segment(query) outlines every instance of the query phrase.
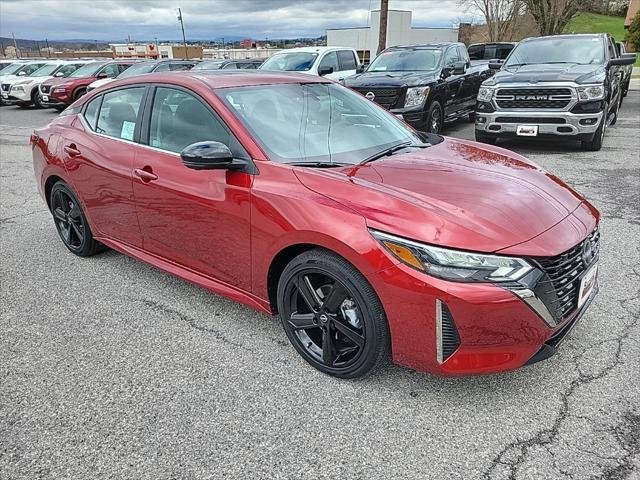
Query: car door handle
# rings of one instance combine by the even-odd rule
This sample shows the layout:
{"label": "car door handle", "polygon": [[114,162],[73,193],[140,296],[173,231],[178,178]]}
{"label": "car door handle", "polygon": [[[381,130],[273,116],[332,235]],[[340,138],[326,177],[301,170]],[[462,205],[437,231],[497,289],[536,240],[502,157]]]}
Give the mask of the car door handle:
{"label": "car door handle", "polygon": [[64,146],[64,150],[68,155],[72,157],[80,155],[81,153],[77,148],[75,144],[72,143],[72,144]]}
{"label": "car door handle", "polygon": [[139,177],[143,182],[149,182],[158,179],[158,175],[154,174],[150,167],[146,167],[143,169],[135,169],[134,171],[135,175]]}

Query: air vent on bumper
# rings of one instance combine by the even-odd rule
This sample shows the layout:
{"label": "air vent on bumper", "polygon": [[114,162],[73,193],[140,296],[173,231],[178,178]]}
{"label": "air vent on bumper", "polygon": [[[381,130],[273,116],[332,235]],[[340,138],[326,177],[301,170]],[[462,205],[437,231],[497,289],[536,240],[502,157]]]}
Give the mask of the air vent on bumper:
{"label": "air vent on bumper", "polygon": [[440,300],[436,300],[436,345],[437,361],[441,364],[451,356],[460,345],[460,338],[450,311],[446,305]]}

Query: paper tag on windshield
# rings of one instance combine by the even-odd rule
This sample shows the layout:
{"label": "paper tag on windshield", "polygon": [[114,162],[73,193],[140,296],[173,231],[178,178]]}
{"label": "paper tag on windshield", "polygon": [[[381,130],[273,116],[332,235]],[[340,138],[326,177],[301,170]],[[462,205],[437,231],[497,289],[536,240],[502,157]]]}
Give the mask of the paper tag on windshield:
{"label": "paper tag on windshield", "polygon": [[124,121],[123,123],[120,137],[123,139],[129,140],[133,140],[134,133],[135,127],[135,122]]}

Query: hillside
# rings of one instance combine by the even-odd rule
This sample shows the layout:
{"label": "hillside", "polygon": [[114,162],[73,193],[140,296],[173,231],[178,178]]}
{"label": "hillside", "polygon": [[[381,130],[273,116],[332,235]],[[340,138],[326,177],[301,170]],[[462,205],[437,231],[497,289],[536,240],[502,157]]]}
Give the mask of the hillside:
{"label": "hillside", "polygon": [[574,17],[564,29],[564,33],[609,33],[618,41],[623,41],[625,36],[624,21],[624,17],[615,17],[589,13],[580,13]]}

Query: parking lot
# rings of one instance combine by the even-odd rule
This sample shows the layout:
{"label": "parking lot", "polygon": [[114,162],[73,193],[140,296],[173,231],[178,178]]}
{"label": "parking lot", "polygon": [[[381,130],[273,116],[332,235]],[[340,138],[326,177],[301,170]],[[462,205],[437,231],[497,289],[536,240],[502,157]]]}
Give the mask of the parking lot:
{"label": "parking lot", "polygon": [[[312,369],[290,346],[279,322],[113,251],[85,260],[66,251],[34,182],[28,135],[55,116],[55,111],[1,107],[0,112],[0,239],[2,258],[0,361],[0,479],[169,478],[333,478],[536,479],[637,478],[640,467],[640,286],[640,90],[626,97],[617,124],[609,129],[601,152],[585,152],[566,142],[514,142],[501,145],[524,154],[587,196],[603,212],[599,296],[554,358],[507,374],[465,378],[440,378],[393,366],[361,381],[337,380]],[[461,121],[447,129],[446,135],[473,139],[473,124]]]}

